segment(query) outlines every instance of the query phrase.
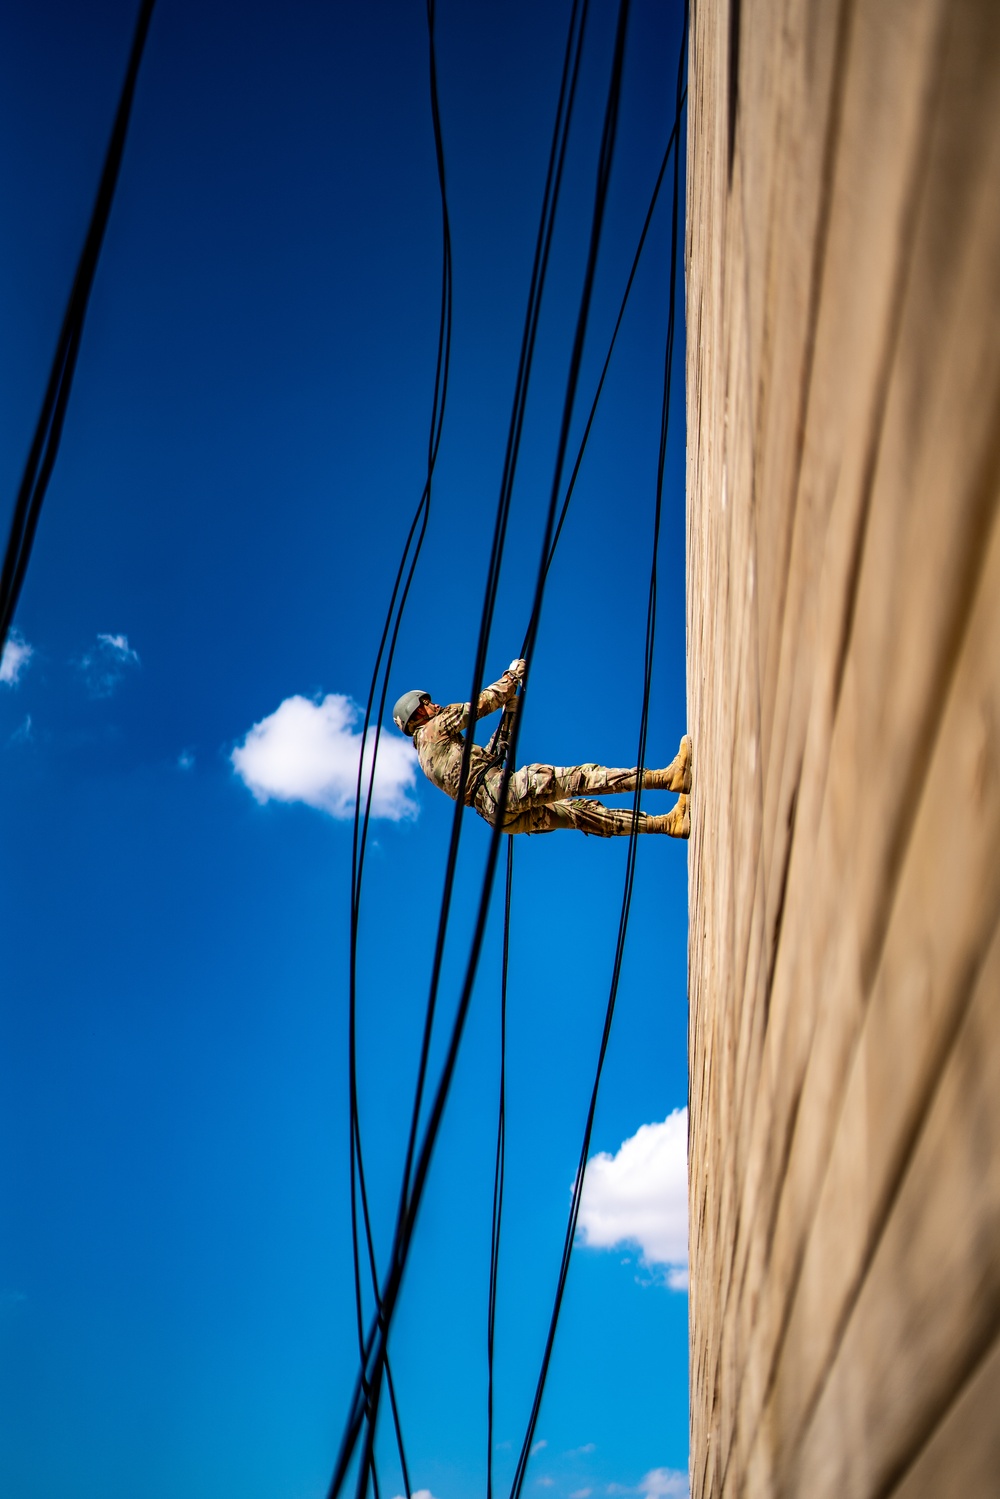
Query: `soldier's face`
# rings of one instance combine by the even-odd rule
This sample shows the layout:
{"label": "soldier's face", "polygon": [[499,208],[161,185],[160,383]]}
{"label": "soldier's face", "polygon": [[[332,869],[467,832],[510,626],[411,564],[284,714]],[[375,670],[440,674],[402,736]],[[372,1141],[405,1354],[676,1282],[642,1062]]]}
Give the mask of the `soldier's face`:
{"label": "soldier's face", "polygon": [[407,727],[411,734],[419,727],[428,721],[439,709],[432,703],[429,698],[425,698],[420,704],[408,722]]}

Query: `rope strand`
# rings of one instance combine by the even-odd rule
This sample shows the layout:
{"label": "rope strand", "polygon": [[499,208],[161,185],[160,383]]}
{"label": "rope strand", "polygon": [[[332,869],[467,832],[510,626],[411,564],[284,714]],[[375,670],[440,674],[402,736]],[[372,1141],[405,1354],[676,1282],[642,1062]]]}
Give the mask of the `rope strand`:
{"label": "rope strand", "polygon": [[44,500],[57,457],[93,283],[110,214],[125,147],[135,90],[155,0],[143,0],[136,24],[129,60],[85,241],[79,259],[62,324],[43,401],[17,495],[0,578],[0,648],[2,652],[19,601]]}
{"label": "rope strand", "polygon": [[[441,440],[447,396],[452,332],[452,256],[443,137],[437,81],[435,37],[435,0],[427,0],[430,100],[442,225],[442,268],[439,323],[425,482],[403,546],[374,664],[362,728],[356,788],[352,854],[349,956],[348,1044],[349,1061],[350,1158],[352,1250],[359,1354],[362,1370],[365,1358],[358,1214],[359,1195],[371,1286],[379,1315],[379,1283],[366,1186],[357,1085],[357,1031],[358,937],[365,855],[374,789],[375,768],[391,670],[402,619],[429,522],[432,480]],[[386,1374],[397,1449],[407,1499],[412,1493],[394,1381],[386,1354]],[[367,781],[362,798],[366,749],[373,719],[375,725]],[[366,1413],[375,1421],[367,1378],[362,1382]],[[374,1455],[369,1466],[375,1484]]]}
{"label": "rope strand", "polygon": [[[629,839],[625,880],[609,997],[565,1235],[556,1290],[544,1351],[529,1418],[510,1493],[510,1499],[520,1499],[525,1479],[550,1364],[576,1231],[601,1079],[611,1031],[619,985],[634,884],[637,849],[637,823],[643,782],[640,775],[633,802],[633,826]],[[679,216],[679,153],[674,156],[669,297],[651,563],[648,593],[644,662],[644,686],[636,764],[645,765],[656,621],[657,563],[670,410],[671,380],[676,322],[677,259]],[[684,27],[678,65],[675,117],[675,129],[678,133],[686,93],[683,84],[687,52],[688,0],[685,0]]]}

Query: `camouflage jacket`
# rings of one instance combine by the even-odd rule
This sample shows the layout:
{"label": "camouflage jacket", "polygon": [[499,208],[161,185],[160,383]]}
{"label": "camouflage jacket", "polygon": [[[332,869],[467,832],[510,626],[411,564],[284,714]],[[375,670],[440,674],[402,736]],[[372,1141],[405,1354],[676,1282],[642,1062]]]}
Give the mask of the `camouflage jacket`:
{"label": "camouflage jacket", "polygon": [[[462,731],[469,722],[469,703],[457,703],[443,707],[428,721],[415,730],[413,741],[421,767],[427,777],[453,799],[457,799],[462,761],[466,741]],[[477,720],[494,712],[505,705],[515,694],[518,682],[509,671],[480,693],[475,716]],[[493,763],[486,751],[473,743],[465,802],[469,804],[468,789],[476,787],[484,771]]]}

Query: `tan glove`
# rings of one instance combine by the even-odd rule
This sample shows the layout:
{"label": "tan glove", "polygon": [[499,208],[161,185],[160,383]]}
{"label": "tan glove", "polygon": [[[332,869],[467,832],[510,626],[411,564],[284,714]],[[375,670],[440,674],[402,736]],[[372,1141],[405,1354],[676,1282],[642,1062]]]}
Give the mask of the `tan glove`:
{"label": "tan glove", "polygon": [[522,681],[526,673],[527,665],[525,659],[517,659],[512,661],[506,672],[518,681]]}

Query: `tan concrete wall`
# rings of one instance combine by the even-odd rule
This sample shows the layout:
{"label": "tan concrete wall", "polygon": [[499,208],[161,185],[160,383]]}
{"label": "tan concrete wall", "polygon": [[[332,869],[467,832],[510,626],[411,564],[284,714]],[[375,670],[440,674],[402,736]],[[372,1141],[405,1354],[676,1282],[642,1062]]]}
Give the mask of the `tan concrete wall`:
{"label": "tan concrete wall", "polygon": [[696,747],[690,940],[692,1495],[913,1499],[1000,1495],[1000,242],[1000,0],[742,0],[736,26],[729,0],[695,0],[692,28],[687,232],[689,717]]}

